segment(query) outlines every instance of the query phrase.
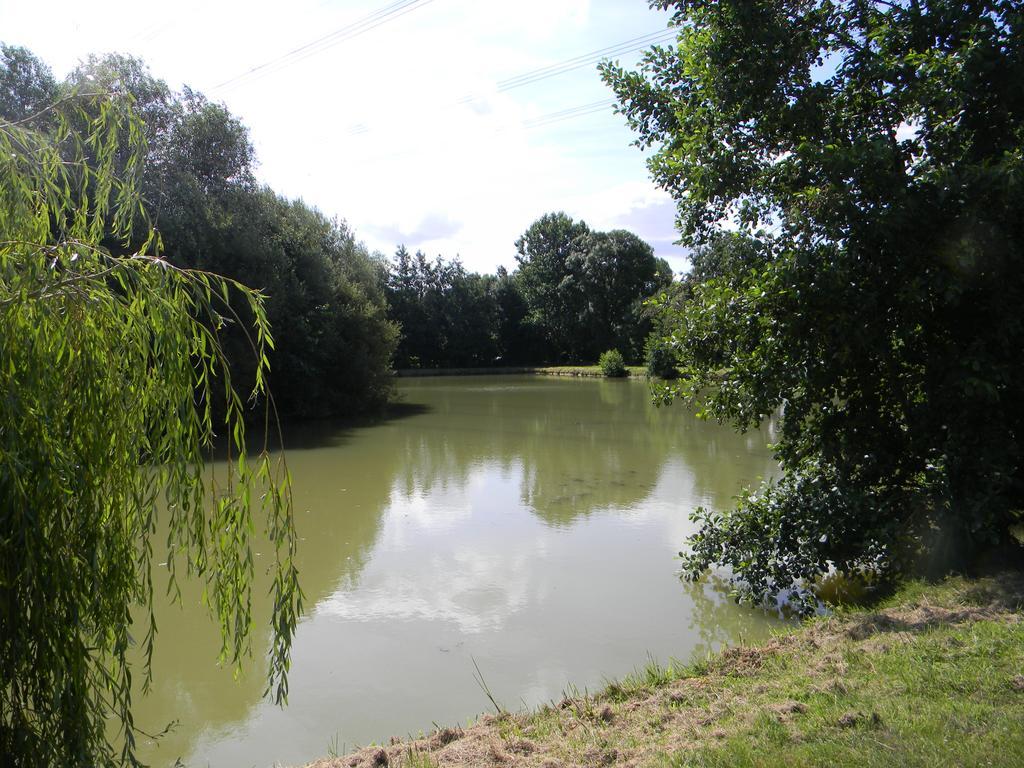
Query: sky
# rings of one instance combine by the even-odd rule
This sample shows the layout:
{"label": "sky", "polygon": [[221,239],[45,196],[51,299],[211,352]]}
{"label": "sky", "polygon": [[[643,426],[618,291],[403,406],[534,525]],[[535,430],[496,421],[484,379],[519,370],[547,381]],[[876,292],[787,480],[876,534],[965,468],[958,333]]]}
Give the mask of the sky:
{"label": "sky", "polygon": [[685,269],[685,249],[675,244],[674,206],[669,196],[654,185],[623,117],[613,112],[611,91],[600,81],[592,53],[608,49],[623,66],[637,62],[644,43],[667,41],[667,14],[649,9],[646,0],[282,0],[181,0],[177,4],[121,0],[0,0],[0,40],[32,49],[61,78],[88,55],[115,52],[136,55],[175,90],[187,85],[224,104],[247,126],[258,157],[257,178],[288,198],[301,198],[330,216],[345,220],[369,249],[391,255],[400,243],[433,256],[459,257],[469,270],[484,272],[515,265],[515,241],[538,216],[559,209],[599,230],[626,228],[638,234],[678,271]]}

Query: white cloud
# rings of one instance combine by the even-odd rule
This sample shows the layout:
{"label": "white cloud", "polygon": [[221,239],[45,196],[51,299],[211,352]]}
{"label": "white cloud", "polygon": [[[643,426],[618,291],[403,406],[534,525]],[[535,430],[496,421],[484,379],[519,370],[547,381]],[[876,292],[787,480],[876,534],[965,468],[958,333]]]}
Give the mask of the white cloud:
{"label": "white cloud", "polygon": [[[382,0],[338,3],[317,0],[191,3],[175,8],[117,0],[84,4],[67,0],[31,3],[0,1],[4,41],[27,46],[48,62],[60,77],[90,52],[121,51],[144,57],[153,73],[175,87],[188,84],[225,103],[249,126],[260,162],[258,175],[281,193],[300,198],[346,220],[371,247],[390,253],[398,243],[390,234],[419,239],[405,244],[450,257],[459,253],[469,268],[489,272],[498,264],[514,265],[514,240],[539,214],[563,209],[597,227],[610,226],[631,210],[657,205],[663,195],[654,188],[621,117],[610,110],[530,128],[523,122],[611,97],[591,66],[502,93],[494,85],[503,79],[663,28],[666,16],[621,0],[522,0],[516,3],[482,3],[471,0],[432,0],[384,25],[283,67],[275,59],[382,8]],[[234,82],[230,79],[269,62],[252,77]],[[480,98],[469,103],[455,103],[470,93]],[[445,220],[454,227],[427,226]]]}

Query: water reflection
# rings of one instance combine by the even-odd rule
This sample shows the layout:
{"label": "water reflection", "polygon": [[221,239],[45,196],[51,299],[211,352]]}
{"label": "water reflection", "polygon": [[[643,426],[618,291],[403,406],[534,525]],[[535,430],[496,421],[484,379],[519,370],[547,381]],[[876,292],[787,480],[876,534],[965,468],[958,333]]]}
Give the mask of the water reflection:
{"label": "water reflection", "polygon": [[[262,673],[257,664],[237,681],[211,664],[219,643],[198,605],[198,593],[185,593],[190,609],[161,608],[155,691],[139,706],[139,724],[154,731],[178,717],[182,728],[144,757],[165,765],[181,755],[188,764],[297,764],[323,753],[332,739],[351,745],[463,720],[488,706],[473,677],[472,655],[498,697],[510,708],[557,698],[570,683],[590,687],[631,670],[649,652],[659,659],[684,658],[738,636],[766,631],[767,617],[735,608],[715,585],[681,586],[672,557],[689,529],[688,514],[697,504],[725,505],[741,487],[774,470],[760,434],[741,436],[696,420],[682,408],[654,409],[641,383],[515,377],[404,381],[405,417],[367,428],[338,431],[310,428],[289,444],[301,546],[299,566],[308,607],[294,646],[290,707],[281,711],[261,701]],[[256,625],[265,626],[269,607],[261,599],[253,606]],[[253,639],[256,659],[266,654],[268,637],[261,632]]]}
{"label": "water reflection", "polygon": [[702,504],[726,506],[743,485],[774,471],[765,451],[765,437],[756,431],[740,437],[714,424],[697,421],[685,407],[652,408],[643,383],[615,380],[518,379],[514,380],[412,380],[404,391],[411,402],[430,399],[431,418],[409,420],[403,446],[406,459],[400,481],[407,494],[451,485],[464,486],[468,469],[483,462],[509,471],[515,462],[525,470],[519,498],[531,511],[552,525],[567,525],[599,508],[627,509],[648,496],[670,454],[683,456]]}

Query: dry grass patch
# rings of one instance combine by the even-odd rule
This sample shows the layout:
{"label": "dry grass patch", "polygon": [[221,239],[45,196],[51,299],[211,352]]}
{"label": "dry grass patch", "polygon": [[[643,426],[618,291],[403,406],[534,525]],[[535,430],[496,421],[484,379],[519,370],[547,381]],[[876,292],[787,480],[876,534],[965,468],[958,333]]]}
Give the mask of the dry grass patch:
{"label": "dry grass patch", "polygon": [[439,768],[477,766],[560,768],[614,766],[893,766],[1024,765],[1024,628],[1021,623],[1024,577],[1012,575],[981,581],[950,580],[940,585],[911,584],[885,604],[870,610],[842,611],[778,636],[763,645],[731,648],[702,663],[685,667],[651,665],[595,695],[572,696],[532,712],[483,717],[467,729],[442,729],[422,739],[370,748],[345,756],[312,764],[316,768],[375,768],[382,765]]}

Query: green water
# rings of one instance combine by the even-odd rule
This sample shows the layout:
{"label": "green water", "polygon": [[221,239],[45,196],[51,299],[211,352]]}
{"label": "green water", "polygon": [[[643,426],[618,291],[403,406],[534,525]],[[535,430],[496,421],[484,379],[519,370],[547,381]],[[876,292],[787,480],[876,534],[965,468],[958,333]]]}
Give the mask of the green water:
{"label": "green water", "polygon": [[[774,471],[765,431],[741,435],[697,420],[682,406],[654,409],[643,382],[518,376],[403,380],[400,414],[377,426],[339,430],[322,425],[290,433],[288,445],[301,543],[299,563],[307,610],[295,638],[288,707],[282,710],[261,699],[264,673],[257,662],[237,680],[215,664],[218,640],[194,590],[184,590],[186,607],[160,606],[154,690],[136,703],[136,724],[154,734],[175,719],[178,726],[156,744],[144,742],[141,756],[155,765],[224,766],[297,765],[342,748],[431,730],[432,724],[461,724],[490,705],[474,676],[474,659],[497,701],[511,710],[559,698],[571,685],[592,690],[644,663],[648,657],[687,660],[727,642],[764,636],[772,621],[763,614],[733,606],[716,580],[693,586],[679,582],[675,555],[691,527],[687,515],[697,505],[727,506],[735,493]],[[259,627],[265,626],[269,608],[261,590],[253,610]],[[269,645],[266,631],[257,629],[253,657],[260,659]]]}

